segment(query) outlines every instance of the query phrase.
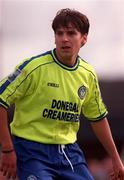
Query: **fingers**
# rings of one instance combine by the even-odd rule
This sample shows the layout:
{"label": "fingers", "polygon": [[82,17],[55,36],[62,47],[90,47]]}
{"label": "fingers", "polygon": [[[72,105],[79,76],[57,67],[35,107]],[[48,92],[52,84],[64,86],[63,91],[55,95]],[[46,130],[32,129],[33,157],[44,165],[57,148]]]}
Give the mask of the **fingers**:
{"label": "fingers", "polygon": [[2,154],[0,164],[0,171],[2,172],[3,176],[6,176],[7,178],[11,178],[15,179],[16,177],[16,156],[15,152],[13,152],[8,154],[4,153]]}
{"label": "fingers", "polygon": [[3,173],[3,177],[4,176],[8,179],[12,178],[13,180],[16,179],[16,173],[8,172],[9,171],[5,171],[1,173]]}
{"label": "fingers", "polygon": [[3,176],[4,176],[9,179],[10,178],[16,179],[16,171],[14,167],[6,165],[7,164],[2,164],[0,168],[1,173],[2,171]]}
{"label": "fingers", "polygon": [[119,173],[121,172],[116,173],[118,172],[114,172],[110,174],[109,179],[112,180],[124,180],[124,174]]}
{"label": "fingers", "polygon": [[109,177],[110,180],[117,180],[117,179],[114,173],[111,173]]}

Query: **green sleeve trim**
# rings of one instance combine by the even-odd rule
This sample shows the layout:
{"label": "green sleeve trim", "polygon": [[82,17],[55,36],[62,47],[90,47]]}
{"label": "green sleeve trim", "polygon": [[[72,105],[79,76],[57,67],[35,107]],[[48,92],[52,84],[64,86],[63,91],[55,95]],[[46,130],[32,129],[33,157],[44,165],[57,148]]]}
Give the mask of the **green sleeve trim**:
{"label": "green sleeve trim", "polygon": [[10,106],[1,99],[0,100],[0,106],[2,106],[7,109],[7,108]]}
{"label": "green sleeve trim", "polygon": [[104,113],[98,117],[96,118],[90,119],[92,118],[88,119],[90,122],[96,122],[101,120],[107,116],[108,112],[106,112]]}

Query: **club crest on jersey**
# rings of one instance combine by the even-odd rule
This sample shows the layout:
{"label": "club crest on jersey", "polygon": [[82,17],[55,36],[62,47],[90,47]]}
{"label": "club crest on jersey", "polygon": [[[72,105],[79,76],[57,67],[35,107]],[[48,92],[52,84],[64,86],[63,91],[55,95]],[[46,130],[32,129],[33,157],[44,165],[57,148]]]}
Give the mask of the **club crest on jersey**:
{"label": "club crest on jersey", "polygon": [[86,89],[87,90],[85,86],[84,85],[82,86],[78,89],[78,96],[81,98],[79,99],[83,99],[86,93]]}

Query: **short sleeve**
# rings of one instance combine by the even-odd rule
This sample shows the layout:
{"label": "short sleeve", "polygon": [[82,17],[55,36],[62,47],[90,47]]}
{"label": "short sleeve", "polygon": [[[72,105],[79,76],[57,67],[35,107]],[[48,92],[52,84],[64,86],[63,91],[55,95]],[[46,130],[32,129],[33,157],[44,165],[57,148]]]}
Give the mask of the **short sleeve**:
{"label": "short sleeve", "polygon": [[5,78],[0,82],[0,105],[4,106],[6,108],[10,106],[12,104],[16,103],[19,99],[24,97],[32,93],[33,91],[33,87],[32,74],[27,71],[26,68],[19,68],[23,66],[20,65],[16,67],[14,72]]}
{"label": "short sleeve", "polygon": [[108,112],[104,103],[103,104],[103,99],[102,99],[100,90],[97,77],[95,72],[91,72],[93,73],[90,73],[88,82],[89,86],[88,84],[88,90],[86,99],[82,107],[82,112],[85,117],[89,120],[92,121],[96,121],[101,119],[105,117],[108,113]]}

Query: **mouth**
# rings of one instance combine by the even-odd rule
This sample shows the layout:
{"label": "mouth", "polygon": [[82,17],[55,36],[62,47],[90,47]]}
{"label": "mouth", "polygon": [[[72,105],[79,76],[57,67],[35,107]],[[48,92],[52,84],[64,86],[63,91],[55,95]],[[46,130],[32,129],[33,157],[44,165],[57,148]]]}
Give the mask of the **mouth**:
{"label": "mouth", "polygon": [[63,51],[64,50],[68,50],[72,48],[69,46],[62,46]]}

